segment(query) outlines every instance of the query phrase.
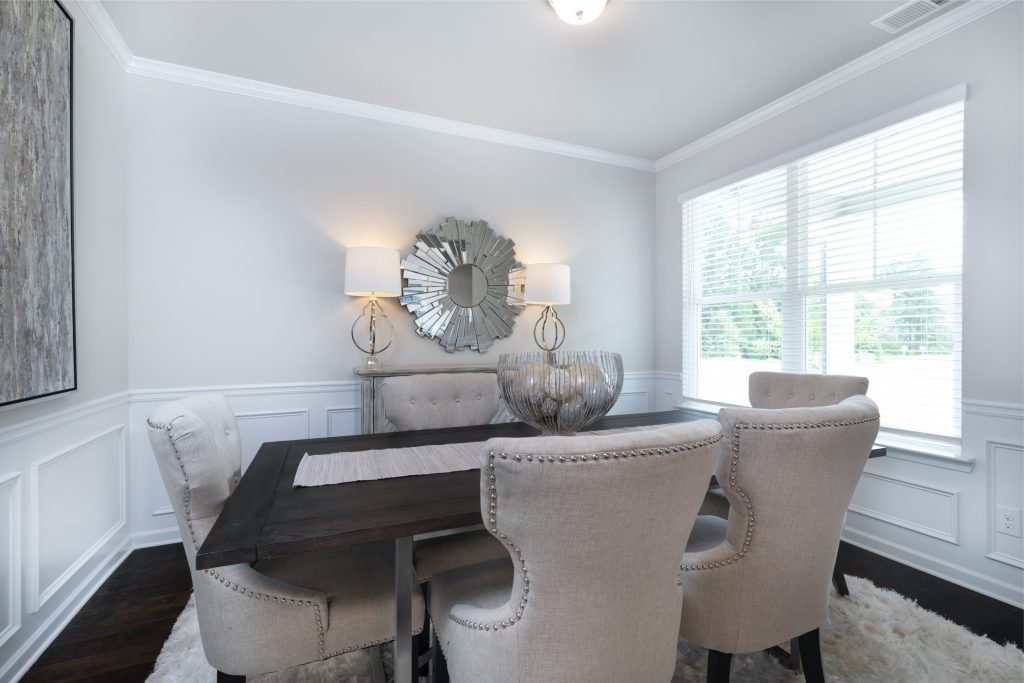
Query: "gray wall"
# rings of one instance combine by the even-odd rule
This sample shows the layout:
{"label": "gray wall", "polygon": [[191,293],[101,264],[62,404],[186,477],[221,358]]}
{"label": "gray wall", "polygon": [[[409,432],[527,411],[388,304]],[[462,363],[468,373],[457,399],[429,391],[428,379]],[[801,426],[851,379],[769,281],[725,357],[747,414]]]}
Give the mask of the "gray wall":
{"label": "gray wall", "polygon": [[[352,368],[363,360],[349,339],[349,328],[365,302],[343,295],[344,247],[370,243],[410,252],[415,234],[449,216],[483,220],[515,242],[522,263],[553,261],[571,264],[573,302],[560,311],[569,331],[566,348],[620,350],[628,372],[653,368],[653,276],[650,265],[653,234],[653,174],[145,78],[129,77],[132,136],[128,208],[131,299],[131,380],[132,388],[353,379]],[[393,300],[384,303],[396,329],[396,343],[383,357],[388,364],[495,363],[500,352],[533,348],[531,330],[539,309],[529,307],[519,318],[512,338],[498,342],[484,356],[473,351],[447,355],[437,343],[415,336],[412,316]]]}
{"label": "gray wall", "polygon": [[1024,284],[1021,265],[1024,236],[1021,195],[1024,182],[1022,163],[1022,3],[1016,3],[981,19],[657,174],[655,263],[658,276],[656,330],[656,365],[661,371],[681,371],[681,217],[676,195],[956,85],[967,82],[969,92],[965,115],[965,196],[963,397],[967,399],[1024,403],[1024,354],[1020,351],[1024,332]]}
{"label": "gray wall", "polygon": [[76,6],[72,4],[67,7],[75,19],[74,52],[74,222],[78,391],[32,402],[0,408],[0,428],[69,408],[90,400],[128,389],[128,341],[125,251],[125,173],[127,137],[125,98],[126,76],[87,21],[80,15]]}

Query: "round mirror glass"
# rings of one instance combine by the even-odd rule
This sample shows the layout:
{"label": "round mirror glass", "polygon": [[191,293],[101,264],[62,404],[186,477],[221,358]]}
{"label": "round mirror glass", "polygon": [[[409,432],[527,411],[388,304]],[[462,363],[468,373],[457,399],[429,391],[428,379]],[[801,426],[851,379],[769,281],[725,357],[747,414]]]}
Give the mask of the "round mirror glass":
{"label": "round mirror glass", "polygon": [[516,317],[521,313],[525,272],[516,259],[514,242],[498,234],[483,220],[468,222],[450,217],[436,227],[417,234],[415,249],[402,260],[403,288],[401,302],[415,318],[416,331],[420,336],[437,340],[449,354],[465,348],[485,353],[495,340],[510,336]]}
{"label": "round mirror glass", "polygon": [[448,275],[448,295],[454,303],[464,308],[472,308],[482,303],[487,292],[488,283],[485,275],[481,269],[473,264],[465,263],[454,268]]}

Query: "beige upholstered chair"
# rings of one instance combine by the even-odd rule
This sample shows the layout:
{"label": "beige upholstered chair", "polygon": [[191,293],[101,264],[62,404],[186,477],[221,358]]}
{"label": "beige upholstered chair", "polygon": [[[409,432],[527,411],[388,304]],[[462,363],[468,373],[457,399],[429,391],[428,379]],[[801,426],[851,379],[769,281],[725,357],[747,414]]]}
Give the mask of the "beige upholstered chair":
{"label": "beige upholstered chair", "polygon": [[[195,556],[240,478],[240,445],[236,420],[225,397],[206,394],[160,406],[148,420],[150,441],[178,523],[191,571],[201,637],[207,661],[218,670],[219,681],[271,672],[393,640],[394,624],[394,565],[392,544],[369,544],[272,560],[196,571]],[[423,623],[422,594],[414,592],[414,625]],[[375,676],[383,683],[378,647],[372,650]]]}
{"label": "beige upholstered chair", "polygon": [[674,668],[681,594],[678,563],[717,456],[720,428],[716,421],[704,420],[612,435],[490,440],[482,456],[481,510],[490,532],[501,541],[509,557],[436,574],[427,587],[429,610],[454,683],[517,681],[670,681]]}
{"label": "beige upholstered chair", "polygon": [[[762,371],[751,373],[748,382],[748,397],[752,408],[773,409],[835,405],[846,398],[857,395],[866,395],[869,383],[868,378],[855,376],[807,374]],[[724,519],[728,518],[729,504],[720,487],[708,492],[700,515],[713,515]],[[833,582],[839,594],[845,596],[849,593],[844,573],[837,565],[834,569]]]}
{"label": "beige upholstered chair", "polygon": [[[385,419],[398,431],[477,425],[509,420],[499,398],[495,373],[443,373],[392,377],[382,381],[381,396]],[[505,550],[480,526],[456,531],[417,536],[414,559],[419,580],[427,581],[433,574],[462,565],[505,556]]]}
{"label": "beige upholstered chair", "polygon": [[495,420],[501,409],[495,373],[451,373],[447,374],[427,374],[391,377],[383,381],[380,390],[385,419],[399,431],[452,427],[487,424]]}
{"label": "beige upholstered chair", "polygon": [[[798,637],[807,681],[823,681],[817,630],[828,616],[829,583],[846,511],[880,426],[877,407],[867,396],[852,396],[834,406],[772,409],[724,408],[719,415],[726,458],[720,460],[716,473],[731,507],[724,542],[683,556],[684,599],[680,636],[710,650],[708,681],[727,681],[730,654],[762,650]],[[692,536],[695,540],[704,536],[699,530]],[[701,527],[705,518],[699,518],[696,527]]]}

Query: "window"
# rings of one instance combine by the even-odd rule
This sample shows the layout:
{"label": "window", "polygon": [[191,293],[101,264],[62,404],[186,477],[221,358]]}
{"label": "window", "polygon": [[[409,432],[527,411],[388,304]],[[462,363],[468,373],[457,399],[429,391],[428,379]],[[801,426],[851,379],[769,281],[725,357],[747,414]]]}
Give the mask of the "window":
{"label": "window", "polygon": [[747,376],[756,370],[864,375],[870,379],[869,395],[879,404],[884,427],[949,437],[960,436],[963,113],[963,99],[683,201],[684,394],[691,399],[747,405]]}

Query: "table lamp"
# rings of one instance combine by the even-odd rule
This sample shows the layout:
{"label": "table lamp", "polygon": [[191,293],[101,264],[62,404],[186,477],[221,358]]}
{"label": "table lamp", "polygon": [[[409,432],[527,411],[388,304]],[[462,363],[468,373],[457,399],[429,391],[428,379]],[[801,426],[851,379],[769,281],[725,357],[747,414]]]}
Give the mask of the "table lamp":
{"label": "table lamp", "polygon": [[[380,362],[376,355],[387,349],[393,341],[394,329],[377,299],[384,297],[397,297],[401,295],[400,276],[400,256],[397,250],[378,247],[361,246],[349,248],[346,253],[344,281],[344,290],[346,295],[357,297],[366,297],[370,299],[352,326],[352,339],[357,348],[368,354],[365,368],[370,369],[380,368]],[[359,337],[367,339],[367,344],[361,344],[357,335],[357,328],[368,325]],[[378,340],[378,332],[384,332],[384,340]],[[382,324],[387,326],[382,330],[377,329]]]}
{"label": "table lamp", "polygon": [[524,303],[546,306],[534,327],[534,340],[541,349],[551,353],[561,346],[565,337],[565,328],[553,306],[570,303],[570,269],[568,265],[549,263],[527,264],[524,294]]}

